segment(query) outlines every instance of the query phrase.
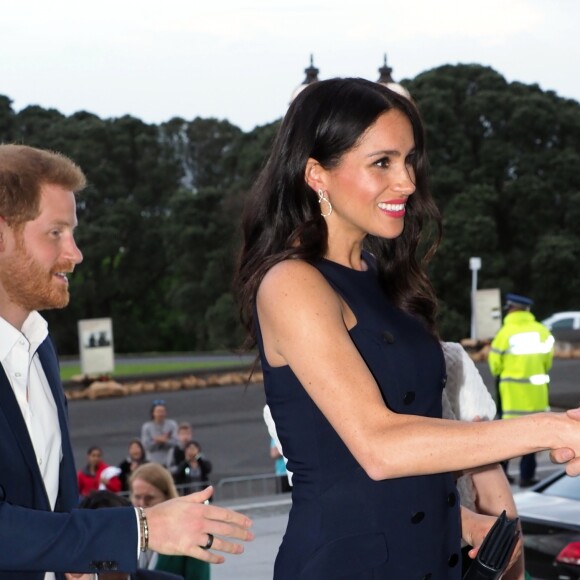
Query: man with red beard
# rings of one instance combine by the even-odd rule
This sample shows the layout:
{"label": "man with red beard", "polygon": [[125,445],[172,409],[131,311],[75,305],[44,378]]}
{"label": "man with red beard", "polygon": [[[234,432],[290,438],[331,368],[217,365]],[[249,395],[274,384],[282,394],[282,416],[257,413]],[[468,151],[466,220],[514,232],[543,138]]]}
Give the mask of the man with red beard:
{"label": "man with red beard", "polygon": [[64,577],[64,572],[136,571],[139,550],[189,556],[215,563],[223,562],[223,556],[210,552],[210,548],[229,553],[242,553],[242,545],[227,539],[250,540],[250,519],[229,510],[204,504],[212,494],[211,489],[145,509],[75,510],[78,499],[76,473],[68,430],[66,402],[59,377],[58,360],[44,320],[37,310],[65,307],[69,300],[68,277],[83,258],[75,242],[74,231],[77,225],[75,194],[87,184],[83,173],[71,160],[59,154],[24,146],[0,145],[0,544],[0,579],[45,580]]}

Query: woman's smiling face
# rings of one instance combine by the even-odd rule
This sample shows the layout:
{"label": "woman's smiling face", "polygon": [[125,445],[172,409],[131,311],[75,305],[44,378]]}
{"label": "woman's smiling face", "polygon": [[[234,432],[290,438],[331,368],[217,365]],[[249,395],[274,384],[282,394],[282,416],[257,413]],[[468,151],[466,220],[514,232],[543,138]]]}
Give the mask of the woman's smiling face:
{"label": "woman's smiling face", "polygon": [[329,242],[344,235],[358,239],[369,234],[379,237],[392,239],[398,237],[403,231],[406,201],[415,192],[415,177],[413,167],[415,144],[411,122],[404,113],[394,108],[379,116],[376,121],[362,136],[356,146],[344,154],[336,166],[326,170],[318,165],[316,173],[320,178],[324,190],[333,207],[333,213],[326,218],[329,231]]}

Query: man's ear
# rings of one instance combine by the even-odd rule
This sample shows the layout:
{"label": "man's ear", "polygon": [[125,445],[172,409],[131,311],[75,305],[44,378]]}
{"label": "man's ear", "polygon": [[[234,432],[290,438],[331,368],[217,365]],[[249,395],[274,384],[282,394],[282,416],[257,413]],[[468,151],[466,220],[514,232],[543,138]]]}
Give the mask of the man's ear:
{"label": "man's ear", "polygon": [[322,167],[318,161],[312,158],[309,158],[306,165],[305,172],[305,181],[316,193],[320,190],[326,190],[326,170]]}

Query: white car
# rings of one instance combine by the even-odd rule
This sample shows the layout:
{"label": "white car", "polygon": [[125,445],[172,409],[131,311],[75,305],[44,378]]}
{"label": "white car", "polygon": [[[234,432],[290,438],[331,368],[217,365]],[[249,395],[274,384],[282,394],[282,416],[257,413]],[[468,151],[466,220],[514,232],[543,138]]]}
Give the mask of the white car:
{"label": "white car", "polygon": [[514,495],[523,533],[526,569],[532,578],[542,580],[580,580],[580,481],[576,478],[567,476],[563,471],[550,476],[529,490]]}
{"label": "white car", "polygon": [[542,322],[549,330],[562,329],[575,330],[580,329],[580,311],[569,311],[565,312],[559,312],[554,314],[542,321]]}

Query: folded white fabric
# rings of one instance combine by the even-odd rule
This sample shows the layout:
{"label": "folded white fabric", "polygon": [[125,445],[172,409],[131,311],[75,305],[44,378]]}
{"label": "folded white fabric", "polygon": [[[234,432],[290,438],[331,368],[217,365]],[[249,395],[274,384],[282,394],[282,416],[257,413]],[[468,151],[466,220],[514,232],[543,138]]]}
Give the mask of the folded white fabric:
{"label": "folded white fabric", "polygon": [[[460,344],[448,342],[441,343],[445,359],[447,374],[447,382],[442,396],[443,418],[469,421],[478,420],[492,420],[496,414],[496,405],[474,363]],[[459,477],[456,483],[462,505],[476,512],[476,492],[469,474]]]}
{"label": "folded white fabric", "polygon": [[[472,421],[478,418],[482,420],[493,420],[496,414],[496,405],[473,361],[459,343],[443,342],[441,344],[445,358],[447,373],[447,382],[443,394],[444,418],[453,418],[468,421]],[[448,415],[449,407],[453,415]]]}

